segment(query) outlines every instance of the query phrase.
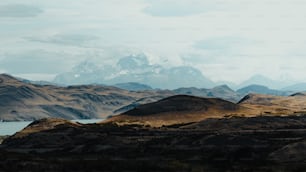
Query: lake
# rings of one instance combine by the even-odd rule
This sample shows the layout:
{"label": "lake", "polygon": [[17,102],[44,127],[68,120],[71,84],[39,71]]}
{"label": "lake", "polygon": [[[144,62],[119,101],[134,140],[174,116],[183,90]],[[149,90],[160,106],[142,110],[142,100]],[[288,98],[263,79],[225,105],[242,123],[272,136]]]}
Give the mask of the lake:
{"label": "lake", "polygon": [[[20,121],[16,122],[0,122],[0,136],[7,135],[12,135],[21,130],[31,123],[33,121]],[[88,119],[84,120],[72,120],[72,121],[81,123],[86,124],[95,123],[103,121],[105,119]]]}

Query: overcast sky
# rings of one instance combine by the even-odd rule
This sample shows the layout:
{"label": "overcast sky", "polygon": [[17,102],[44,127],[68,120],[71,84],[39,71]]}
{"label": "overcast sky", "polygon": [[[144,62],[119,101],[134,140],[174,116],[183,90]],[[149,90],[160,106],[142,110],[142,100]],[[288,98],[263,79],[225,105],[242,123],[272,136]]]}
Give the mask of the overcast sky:
{"label": "overcast sky", "polygon": [[224,80],[239,82],[255,74],[263,74],[274,79],[292,79],[306,82],[306,0],[300,0],[196,0],[0,0],[0,72],[5,72],[32,79],[38,79],[51,80],[56,74],[68,71],[76,64],[86,59],[93,59],[102,63],[110,63],[122,56],[132,53],[143,52],[149,56],[150,62],[167,66],[190,65],[200,69],[204,75],[215,81]]}

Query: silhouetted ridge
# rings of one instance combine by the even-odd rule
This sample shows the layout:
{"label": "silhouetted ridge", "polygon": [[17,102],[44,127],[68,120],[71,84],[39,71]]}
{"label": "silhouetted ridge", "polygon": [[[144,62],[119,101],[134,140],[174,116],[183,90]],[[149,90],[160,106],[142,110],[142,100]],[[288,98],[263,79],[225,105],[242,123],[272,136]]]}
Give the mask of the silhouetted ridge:
{"label": "silhouetted ridge", "polygon": [[237,103],[239,104],[244,102],[248,100],[252,97],[252,94],[249,94],[245,96]]}
{"label": "silhouetted ridge", "polygon": [[295,97],[293,96],[306,96],[306,93],[297,92],[299,93],[295,93],[289,96]]}

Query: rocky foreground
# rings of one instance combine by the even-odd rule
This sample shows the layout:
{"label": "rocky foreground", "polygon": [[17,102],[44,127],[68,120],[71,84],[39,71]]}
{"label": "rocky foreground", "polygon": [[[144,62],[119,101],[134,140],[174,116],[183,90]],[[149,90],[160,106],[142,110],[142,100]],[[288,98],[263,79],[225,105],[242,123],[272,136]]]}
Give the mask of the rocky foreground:
{"label": "rocky foreground", "polygon": [[86,125],[75,123],[60,119],[45,119],[34,122],[22,131],[6,139],[0,147],[0,171],[304,171],[306,164],[306,115],[297,116],[262,116],[246,118],[236,117],[217,119],[208,119],[198,122],[158,127],[153,127],[141,125],[119,125],[115,123],[93,124]]}

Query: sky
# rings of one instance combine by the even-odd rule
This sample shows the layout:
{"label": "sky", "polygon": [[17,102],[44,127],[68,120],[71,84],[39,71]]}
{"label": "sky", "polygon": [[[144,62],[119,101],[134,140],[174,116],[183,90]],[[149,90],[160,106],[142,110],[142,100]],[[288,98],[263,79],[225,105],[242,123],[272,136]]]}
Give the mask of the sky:
{"label": "sky", "polygon": [[75,65],[85,60],[94,60],[99,63],[112,63],[120,57],[135,53],[144,53],[148,56],[150,63],[171,66],[187,65],[197,68],[206,76],[215,81],[229,81],[238,83],[256,74],[262,74],[273,79],[283,80],[306,81],[306,0],[262,0],[258,1],[250,0],[76,0],[0,0],[0,73],[8,73],[34,80],[52,80],[55,75],[71,70]]}

